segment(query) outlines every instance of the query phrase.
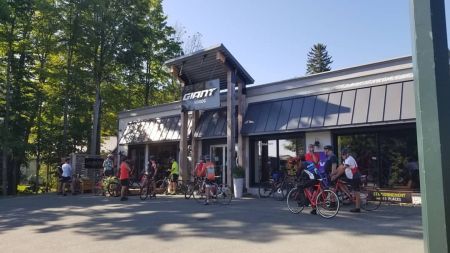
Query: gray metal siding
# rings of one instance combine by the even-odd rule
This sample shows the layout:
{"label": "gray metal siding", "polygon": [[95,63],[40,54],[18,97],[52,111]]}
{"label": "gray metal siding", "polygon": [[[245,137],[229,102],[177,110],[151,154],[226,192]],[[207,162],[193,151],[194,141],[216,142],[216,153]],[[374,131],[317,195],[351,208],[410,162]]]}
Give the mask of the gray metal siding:
{"label": "gray metal siding", "polygon": [[332,93],[330,94],[326,111],[325,118],[324,126],[336,126],[338,118],[340,105],[341,104],[342,92],[338,92],[336,93]]}
{"label": "gray metal siding", "polygon": [[403,96],[401,110],[401,119],[414,119],[415,117],[415,100],[414,83],[412,82],[405,82],[403,85]]}
{"label": "gray metal siding", "polygon": [[351,124],[352,120],[354,103],[355,101],[355,95],[356,91],[354,90],[349,90],[351,91],[347,91],[343,92],[342,96],[341,105],[339,110],[339,114],[338,125],[346,125]]}
{"label": "gray metal siding", "polygon": [[370,104],[369,109],[368,122],[376,122],[383,121],[384,110],[386,91],[386,86],[379,86],[377,87],[372,87],[371,93]]}
{"label": "gray metal siding", "polygon": [[359,89],[356,91],[356,95],[355,106],[354,110],[352,123],[357,124],[362,123],[366,123],[367,121],[368,108],[369,104],[370,94],[370,88],[365,88],[367,89]]}
{"label": "gray metal siding", "polygon": [[260,110],[258,119],[256,123],[255,132],[264,132],[267,122],[271,106],[272,106],[272,103],[263,103],[259,108]]}
{"label": "gray metal siding", "polygon": [[384,121],[386,121],[399,120],[400,118],[401,109],[402,95],[402,83],[398,83],[396,84],[392,84],[387,86],[386,95],[385,109],[384,116]]}
{"label": "gray metal siding", "polygon": [[302,111],[298,128],[310,128],[311,126],[311,121],[313,114],[315,104],[316,96],[311,96],[313,97],[306,97],[304,103],[302,110]]}
{"label": "gray metal siding", "polygon": [[303,106],[304,100],[304,98],[293,99],[292,107],[290,111],[289,120],[287,124],[287,129],[289,130],[298,128],[300,118]]}
{"label": "gray metal siding", "polygon": [[276,129],[277,130],[279,131],[286,130],[288,123],[290,113],[293,101],[294,100],[286,100],[282,102],[282,103],[277,122]]}
{"label": "gray metal siding", "polygon": [[326,110],[328,102],[329,94],[325,94],[323,95],[319,95],[316,100],[314,108],[313,119],[312,117],[311,127],[322,127],[324,123]]}
{"label": "gray metal siding", "polygon": [[242,133],[246,135],[270,133],[282,133],[287,131],[311,129],[320,129],[324,127],[334,127],[369,124],[376,123],[400,121],[404,119],[414,119],[414,90],[412,82],[405,83],[397,83],[350,90],[303,97],[288,98],[281,100],[268,101],[261,103],[249,104],[245,119]]}
{"label": "gray metal siding", "polygon": [[270,111],[265,129],[266,132],[273,131],[274,131],[277,125],[278,117],[279,116],[282,104],[282,102],[281,101],[277,101],[272,104]]}

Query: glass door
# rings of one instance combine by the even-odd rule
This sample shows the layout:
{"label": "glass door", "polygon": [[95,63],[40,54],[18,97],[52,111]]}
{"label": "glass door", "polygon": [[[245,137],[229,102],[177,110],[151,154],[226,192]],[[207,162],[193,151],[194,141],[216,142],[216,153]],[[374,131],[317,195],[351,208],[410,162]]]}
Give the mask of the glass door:
{"label": "glass door", "polygon": [[215,165],[215,173],[217,177],[218,175],[217,182],[220,183],[227,183],[227,164],[227,149],[226,145],[214,145],[210,147],[210,154],[211,160]]}

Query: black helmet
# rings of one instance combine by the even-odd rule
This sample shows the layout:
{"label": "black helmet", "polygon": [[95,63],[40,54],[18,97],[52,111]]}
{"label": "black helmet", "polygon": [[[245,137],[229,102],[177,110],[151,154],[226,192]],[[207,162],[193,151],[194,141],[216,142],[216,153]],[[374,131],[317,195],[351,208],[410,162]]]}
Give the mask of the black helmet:
{"label": "black helmet", "polygon": [[211,159],[209,155],[205,155],[204,158],[205,161],[210,161]]}
{"label": "black helmet", "polygon": [[348,148],[344,148],[341,150],[341,154],[344,155],[350,154],[349,153],[349,149]]}
{"label": "black helmet", "polygon": [[333,147],[330,145],[325,145],[324,148],[325,150],[329,150],[333,151]]}

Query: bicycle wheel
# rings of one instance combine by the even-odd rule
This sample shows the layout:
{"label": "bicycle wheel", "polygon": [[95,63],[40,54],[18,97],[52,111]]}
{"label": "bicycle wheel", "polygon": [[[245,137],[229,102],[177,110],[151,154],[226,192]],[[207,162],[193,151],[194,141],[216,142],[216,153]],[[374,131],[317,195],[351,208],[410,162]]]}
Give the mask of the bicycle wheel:
{"label": "bicycle wheel", "polygon": [[176,193],[178,194],[185,195],[185,194],[187,190],[187,186],[185,182],[186,181],[178,180],[177,184]]}
{"label": "bicycle wheel", "polygon": [[265,198],[269,197],[272,192],[273,186],[273,184],[271,182],[267,181],[265,182],[260,182],[259,185],[258,194],[260,198]]}
{"label": "bicycle wheel", "polygon": [[362,187],[360,192],[361,204],[361,208],[367,211],[371,211],[375,210],[379,208],[381,204],[381,194],[377,187]]}
{"label": "bicycle wheel", "polygon": [[304,208],[305,206],[305,198],[296,186],[295,188],[291,189],[287,196],[286,202],[287,204],[288,209],[293,213],[296,214],[300,213]]}
{"label": "bicycle wheel", "polygon": [[185,199],[190,199],[192,196],[195,184],[191,182],[186,186],[186,189],[184,193]]}
{"label": "bicycle wheel", "polygon": [[146,200],[149,194],[149,186],[148,184],[146,185],[141,186],[140,191],[140,192],[139,196],[141,200]]}
{"label": "bicycle wheel", "polygon": [[218,187],[217,192],[216,198],[217,202],[224,205],[229,205],[231,202],[233,194],[230,188],[226,185],[219,185],[219,189]]}
{"label": "bicycle wheel", "polygon": [[197,202],[202,203],[204,202],[206,198],[204,189],[202,189],[203,187],[196,185],[193,190],[192,196]]}
{"label": "bicycle wheel", "polygon": [[158,180],[158,182],[157,180],[155,184],[155,188],[154,190],[156,194],[163,194],[167,192],[167,189],[168,185],[166,181],[167,180]]}
{"label": "bicycle wheel", "polygon": [[115,197],[121,196],[120,195],[121,187],[119,183],[115,182],[110,182],[107,187],[109,195]]}
{"label": "bicycle wheel", "polygon": [[280,201],[284,200],[287,195],[289,191],[287,183],[283,182],[276,188],[275,192],[273,192],[273,196],[276,200]]}
{"label": "bicycle wheel", "polygon": [[316,209],[318,214],[325,218],[331,218],[337,215],[338,212],[340,207],[340,203],[338,197],[335,192],[334,192],[330,190],[322,190],[318,195],[316,199]]}

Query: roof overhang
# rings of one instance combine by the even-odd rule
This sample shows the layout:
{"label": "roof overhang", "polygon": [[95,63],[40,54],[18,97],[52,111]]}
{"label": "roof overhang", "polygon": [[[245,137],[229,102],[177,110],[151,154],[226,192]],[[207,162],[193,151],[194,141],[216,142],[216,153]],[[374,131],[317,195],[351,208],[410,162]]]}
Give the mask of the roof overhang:
{"label": "roof overhang", "polygon": [[227,89],[227,74],[229,70],[234,74],[233,77],[236,78],[233,82],[240,81],[245,85],[254,83],[254,79],[249,74],[228,50],[223,44],[220,44],[212,47],[200,50],[188,55],[185,55],[169,60],[165,63],[171,70],[173,74],[177,76],[185,85],[191,85],[215,79],[219,79],[221,89]]}

